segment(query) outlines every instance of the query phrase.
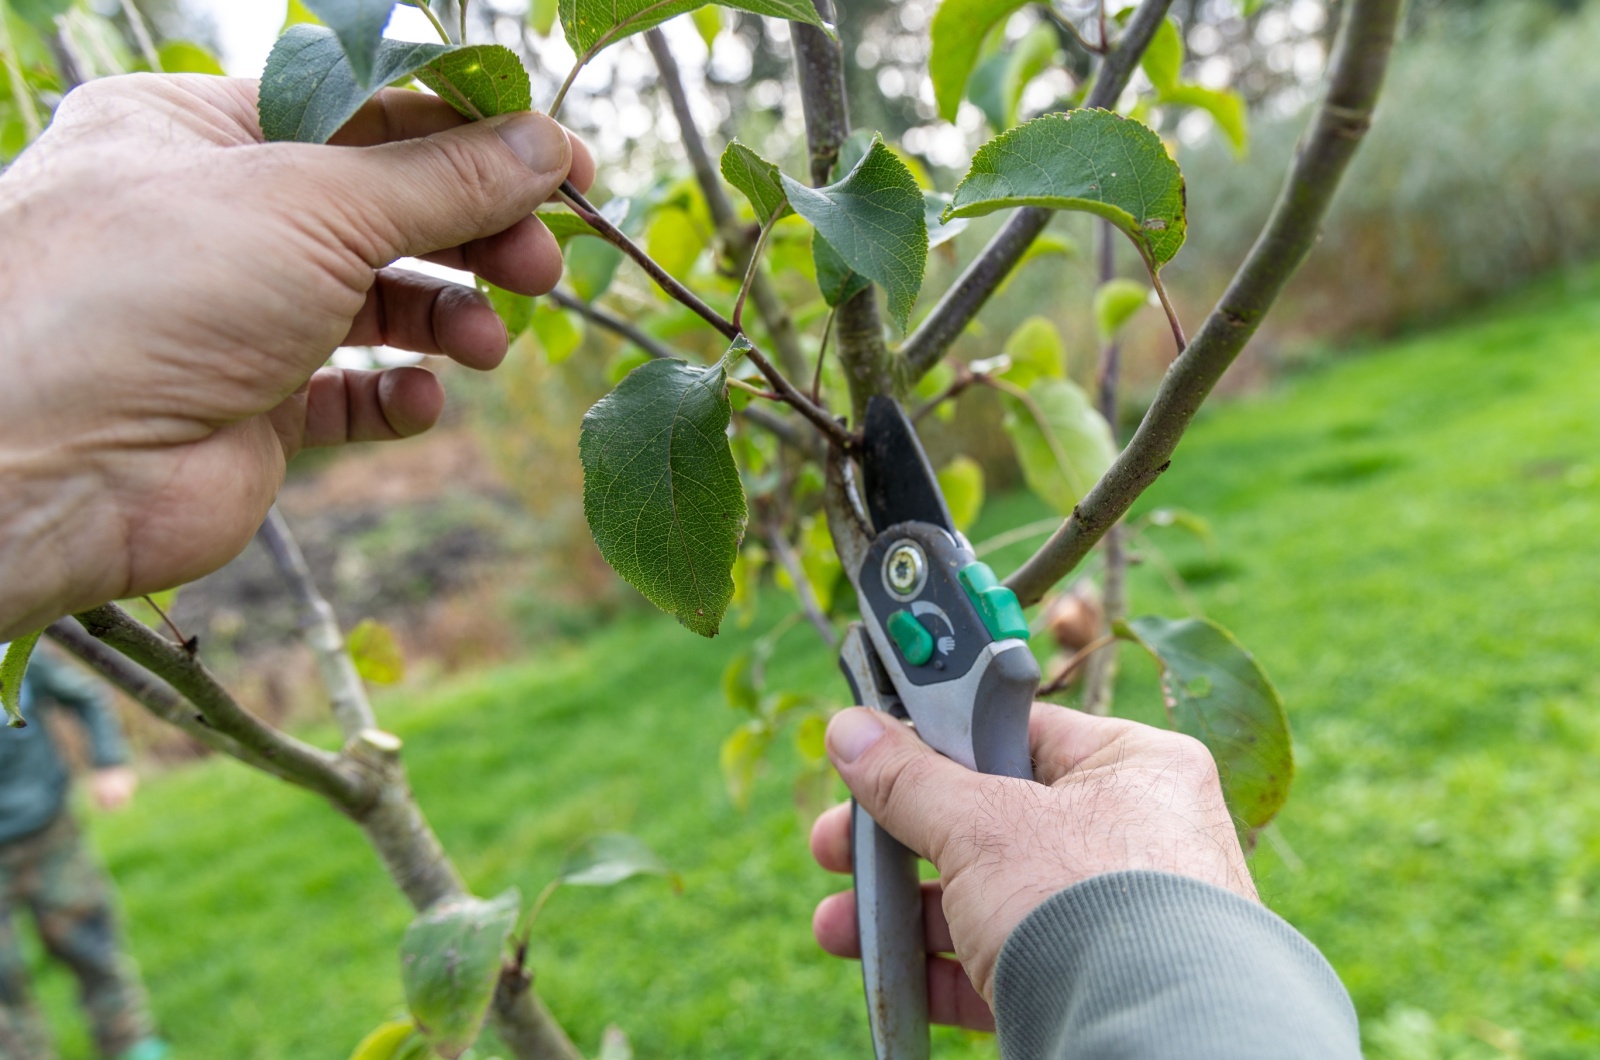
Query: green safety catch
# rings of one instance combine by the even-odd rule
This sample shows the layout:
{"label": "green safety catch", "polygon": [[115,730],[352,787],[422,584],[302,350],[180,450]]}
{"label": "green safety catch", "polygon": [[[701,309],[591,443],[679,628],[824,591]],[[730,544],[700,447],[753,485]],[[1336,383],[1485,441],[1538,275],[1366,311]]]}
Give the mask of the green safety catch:
{"label": "green safety catch", "polygon": [[889,636],[909,663],[918,666],[927,663],[932,656],[935,643],[930,632],[908,610],[899,610],[890,615],[886,625]]}
{"label": "green safety catch", "polygon": [[997,640],[1013,638],[1025,640],[1029,639],[1029,628],[1021,606],[1012,590],[1003,586],[989,566],[981,562],[974,562],[958,571],[958,578],[991,635]]}

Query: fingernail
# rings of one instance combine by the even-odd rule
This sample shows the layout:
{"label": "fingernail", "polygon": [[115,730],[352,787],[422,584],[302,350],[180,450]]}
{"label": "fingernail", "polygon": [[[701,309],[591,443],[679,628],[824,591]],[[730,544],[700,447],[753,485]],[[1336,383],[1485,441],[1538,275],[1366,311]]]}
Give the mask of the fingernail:
{"label": "fingernail", "polygon": [[495,125],[496,132],[526,166],[535,172],[544,173],[562,169],[569,165],[571,148],[565,131],[552,118],[536,113],[522,113],[509,116]]}
{"label": "fingernail", "polygon": [[832,719],[827,732],[827,742],[836,760],[846,763],[853,763],[883,736],[885,727],[874,711],[864,708],[853,708],[841,712]]}

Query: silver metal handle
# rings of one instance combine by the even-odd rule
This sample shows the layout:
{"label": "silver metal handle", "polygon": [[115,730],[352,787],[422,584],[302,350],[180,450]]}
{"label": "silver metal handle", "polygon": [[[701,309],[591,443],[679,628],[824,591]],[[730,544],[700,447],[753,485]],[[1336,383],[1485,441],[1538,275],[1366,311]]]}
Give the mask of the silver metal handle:
{"label": "silver metal handle", "polygon": [[863,976],[871,1035],[877,1060],[926,1060],[930,1054],[929,1023],[922,902],[917,856],[882,828],[859,804],[852,801],[852,853]]}

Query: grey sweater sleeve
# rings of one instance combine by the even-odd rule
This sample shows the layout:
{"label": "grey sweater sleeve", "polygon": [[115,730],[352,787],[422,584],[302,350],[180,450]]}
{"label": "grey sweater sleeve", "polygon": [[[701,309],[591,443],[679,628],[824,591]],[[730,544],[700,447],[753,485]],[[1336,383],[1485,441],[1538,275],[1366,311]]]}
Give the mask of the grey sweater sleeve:
{"label": "grey sweater sleeve", "polygon": [[1013,1060],[1360,1060],[1358,1020],[1347,994],[1332,968],[1310,942],[1266,908],[1219,888],[1181,876],[1139,870],[1098,876],[1059,892],[1034,911],[1009,936],[998,959],[994,991],[1001,1057]]}

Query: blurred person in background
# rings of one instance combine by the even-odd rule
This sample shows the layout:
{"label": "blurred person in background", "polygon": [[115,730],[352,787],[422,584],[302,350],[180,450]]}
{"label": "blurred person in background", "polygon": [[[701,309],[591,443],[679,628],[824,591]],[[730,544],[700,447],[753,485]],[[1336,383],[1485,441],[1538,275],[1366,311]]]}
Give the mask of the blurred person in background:
{"label": "blurred person in background", "polygon": [[79,983],[80,997],[100,1054],[115,1060],[164,1060],[169,1050],[154,1032],[144,989],[132,960],[125,954],[113,906],[113,884],[88,847],[69,804],[69,770],[46,717],[57,706],[75,715],[88,739],[91,797],[99,809],[112,812],[127,806],[137,787],[120,724],[100,684],[41,650],[34,655],[21,684],[20,709],[27,727],[0,729],[0,1060],[45,1060],[56,1055],[46,1025],[31,996],[26,965],[12,914],[18,907],[28,909],[46,951],[69,968]]}

